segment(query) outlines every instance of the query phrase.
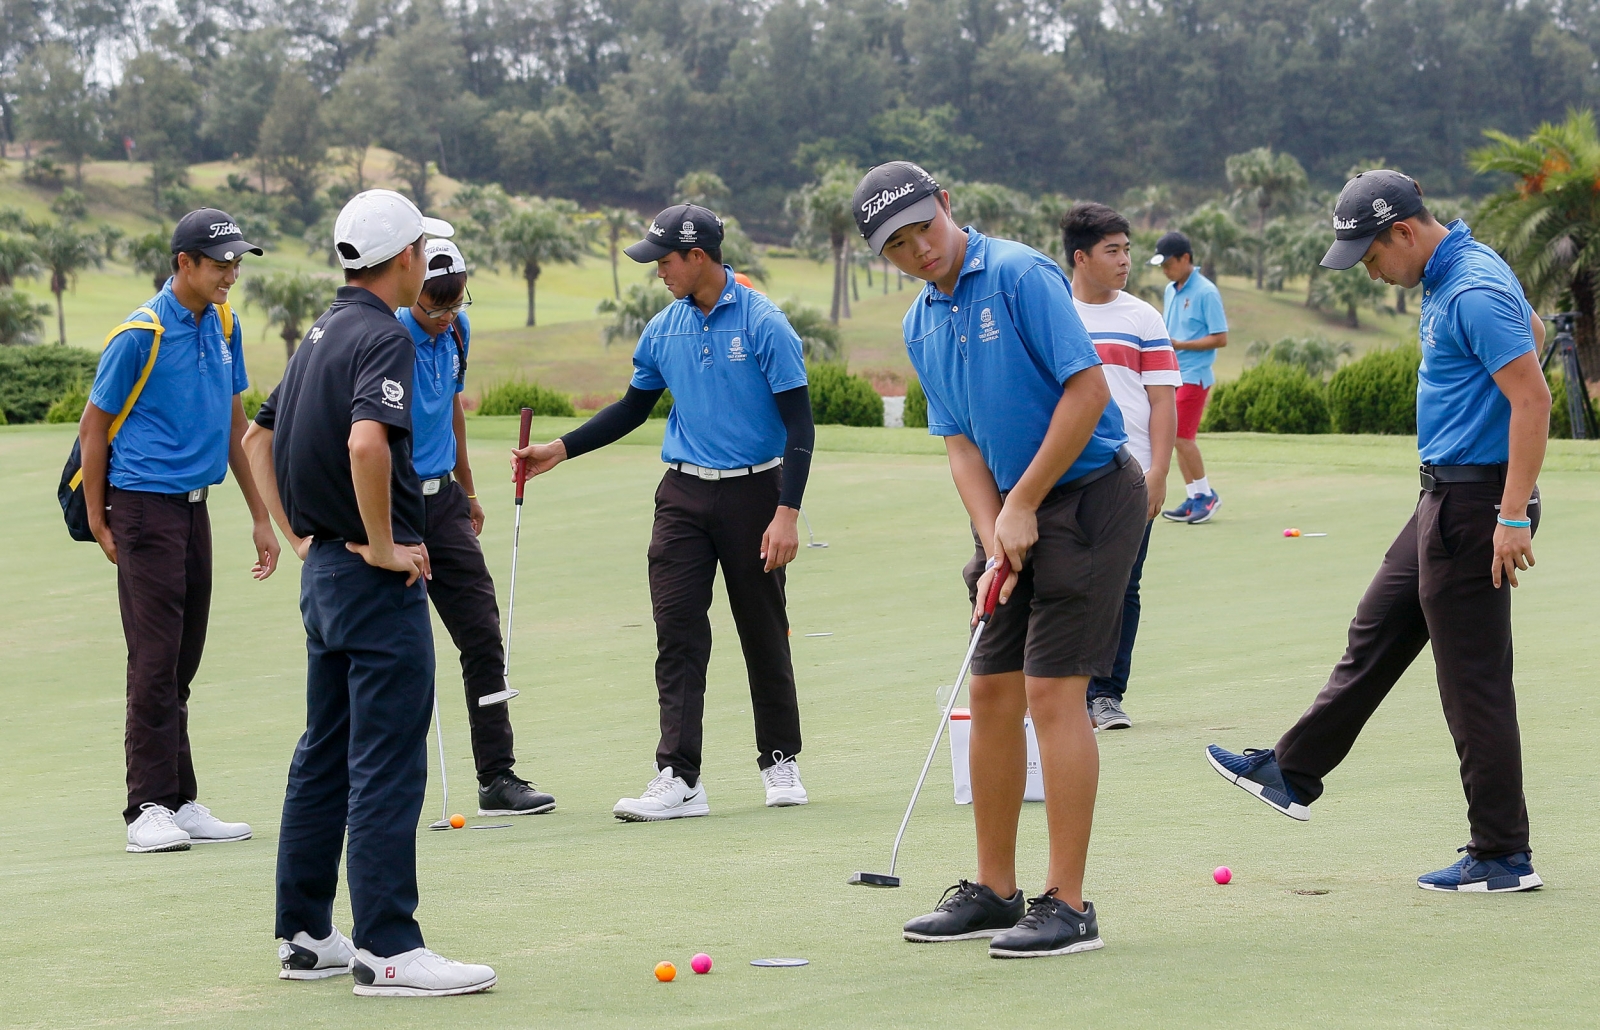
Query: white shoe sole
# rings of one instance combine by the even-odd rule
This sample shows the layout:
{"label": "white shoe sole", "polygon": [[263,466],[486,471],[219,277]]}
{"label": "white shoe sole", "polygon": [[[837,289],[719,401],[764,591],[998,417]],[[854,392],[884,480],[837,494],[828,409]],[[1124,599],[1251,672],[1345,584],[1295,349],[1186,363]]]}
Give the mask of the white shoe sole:
{"label": "white shoe sole", "polygon": [[235,842],[247,840],[253,838],[253,831],[248,831],[241,835],[228,837],[199,837],[191,835],[191,842],[194,844],[202,844]]}
{"label": "white shoe sole", "polygon": [[481,808],[477,809],[477,815],[481,817],[500,817],[544,814],[556,809],[556,803],[552,802],[546,805],[526,810],[511,810],[507,809],[489,810]]}
{"label": "white shoe sole", "polygon": [[1206,754],[1207,761],[1221,776],[1252,795],[1270,808],[1297,821],[1305,822],[1310,820],[1310,812],[1307,806],[1292,802],[1286,809],[1263,797],[1261,784],[1235,775],[1219,763],[1207,749]]}
{"label": "white shoe sole", "polygon": [[496,977],[492,976],[480,983],[448,988],[435,988],[407,987],[395,985],[384,986],[356,984],[352,992],[357,996],[372,997],[437,997],[463,995],[485,991],[495,986],[497,981]]}
{"label": "white shoe sole", "polygon": [[1507,893],[1533,890],[1543,886],[1543,881],[1536,872],[1519,877],[1519,885],[1512,887],[1489,888],[1487,881],[1450,888],[1423,883],[1419,880],[1418,885],[1421,889],[1441,892],[1454,893],[1468,892],[1475,893]]}
{"label": "white shoe sole", "polygon": [[703,803],[696,805],[684,805],[668,810],[646,813],[625,809],[620,806],[613,808],[613,815],[620,820],[640,822],[667,821],[675,819],[707,816],[710,812],[709,805]]}
{"label": "white shoe sole", "polygon": [[773,808],[802,806],[808,804],[808,795],[802,794],[797,796],[789,795],[770,797],[765,801],[766,807]]}
{"label": "white shoe sole", "polygon": [[1186,520],[1188,524],[1203,524],[1211,520],[1211,519],[1221,507],[1220,497],[1216,504],[1212,507],[1210,511],[1205,513],[1203,516]]}
{"label": "white shoe sole", "polygon": [[1104,947],[1103,940],[1098,937],[1090,941],[1081,941],[1063,948],[1039,951],[1016,951],[997,949],[991,945],[989,952],[990,958],[1005,959],[1021,959],[1060,956],[1098,950]]}
{"label": "white shoe sole", "polygon": [[148,846],[142,846],[129,843],[126,847],[126,852],[140,854],[177,852],[190,850],[192,839],[185,839],[160,845]]}
{"label": "white shoe sole", "polygon": [[350,968],[348,964],[342,967],[330,967],[307,970],[300,970],[280,969],[279,978],[283,980],[304,981],[319,980],[350,973]]}
{"label": "white shoe sole", "polygon": [[1121,718],[1113,718],[1105,722],[1096,724],[1095,727],[1098,730],[1123,729],[1132,728],[1131,718],[1125,717]]}
{"label": "white shoe sole", "polygon": [[977,931],[951,936],[935,936],[920,934],[909,931],[904,931],[903,936],[906,941],[918,943],[941,943],[992,938],[1005,930],[1000,929],[990,929]]}

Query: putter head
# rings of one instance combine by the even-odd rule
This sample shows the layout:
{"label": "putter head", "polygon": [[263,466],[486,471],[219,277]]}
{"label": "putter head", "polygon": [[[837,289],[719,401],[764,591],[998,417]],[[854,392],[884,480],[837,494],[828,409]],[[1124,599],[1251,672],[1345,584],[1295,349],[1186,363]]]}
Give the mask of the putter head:
{"label": "putter head", "polygon": [[813,542],[808,543],[807,548],[826,548],[830,545],[826,542]]}
{"label": "putter head", "polygon": [[479,707],[487,707],[497,704],[506,702],[518,696],[520,692],[514,688],[508,687],[501,691],[481,696],[478,700]]}
{"label": "putter head", "polygon": [[880,888],[898,888],[900,884],[900,878],[892,875],[868,872],[857,872],[852,874],[847,884]]}
{"label": "putter head", "polygon": [[429,824],[428,829],[436,831],[443,830],[450,830],[452,827],[447,819],[443,819]]}

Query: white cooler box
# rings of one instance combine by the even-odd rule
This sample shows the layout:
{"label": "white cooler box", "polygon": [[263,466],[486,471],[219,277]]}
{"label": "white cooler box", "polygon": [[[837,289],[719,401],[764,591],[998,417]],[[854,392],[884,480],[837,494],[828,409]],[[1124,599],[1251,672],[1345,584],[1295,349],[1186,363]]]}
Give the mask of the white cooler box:
{"label": "white cooler box", "polygon": [[[971,718],[969,709],[957,708],[952,710],[948,727],[954,786],[955,803],[969,805],[972,801],[971,783],[968,758]],[[1027,771],[1024,800],[1042,802],[1045,797],[1037,743],[1031,718],[1024,718],[1027,752]]]}

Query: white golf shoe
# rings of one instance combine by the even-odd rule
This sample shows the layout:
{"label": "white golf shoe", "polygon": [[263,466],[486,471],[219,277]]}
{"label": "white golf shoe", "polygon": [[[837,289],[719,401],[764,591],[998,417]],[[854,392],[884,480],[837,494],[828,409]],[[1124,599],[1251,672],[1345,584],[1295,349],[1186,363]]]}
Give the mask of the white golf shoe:
{"label": "white golf shoe", "polygon": [[655,821],[704,816],[709,814],[709,804],[703,780],[692,787],[669,766],[660,770],[638,799],[622,798],[614,806],[613,815],[625,821]]}
{"label": "white golf shoe", "polygon": [[767,807],[787,807],[808,804],[808,796],[800,777],[796,760],[792,757],[785,758],[775,751],[773,758],[777,759],[774,764],[761,771],[765,787]]}
{"label": "white golf shoe", "polygon": [[349,972],[355,952],[352,942],[334,927],[327,938],[319,941],[303,931],[295,934],[292,939],[281,942],[278,949],[280,964],[279,978],[289,980],[317,980]]}
{"label": "white golf shoe", "polygon": [[194,801],[188,801],[173,816],[174,822],[188,834],[194,844],[241,841],[251,838],[253,831],[248,824],[240,822],[225,822],[214,817],[207,807]]}
{"label": "white golf shoe", "polygon": [[127,842],[126,851],[130,853],[153,853],[189,850],[192,842],[191,835],[175,822],[173,812],[164,806],[153,803],[141,804],[141,815],[127,827]]}
{"label": "white golf shoe", "polygon": [[418,948],[393,956],[383,958],[357,948],[350,968],[355,980],[353,994],[360,996],[399,997],[421,997],[460,995],[484,991],[496,985],[496,974],[490,966],[462,963],[447,959],[425,948]]}

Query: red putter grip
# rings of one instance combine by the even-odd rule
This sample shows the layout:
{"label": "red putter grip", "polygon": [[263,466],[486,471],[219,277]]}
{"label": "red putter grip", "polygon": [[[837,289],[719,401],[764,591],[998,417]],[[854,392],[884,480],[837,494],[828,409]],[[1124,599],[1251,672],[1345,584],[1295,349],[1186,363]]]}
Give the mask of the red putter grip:
{"label": "red putter grip", "polygon": [[[529,443],[533,410],[528,407],[523,407],[520,412],[519,440],[518,445],[519,449],[526,448]],[[525,459],[518,458],[516,465],[515,499],[517,504],[522,504],[526,477]]]}
{"label": "red putter grip", "polygon": [[1009,577],[1011,570],[1008,556],[1003,554],[1000,559],[985,599],[982,618],[986,620],[992,615],[996,607],[1002,587]]}

